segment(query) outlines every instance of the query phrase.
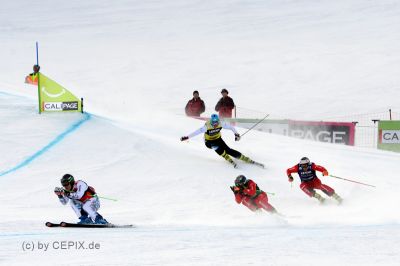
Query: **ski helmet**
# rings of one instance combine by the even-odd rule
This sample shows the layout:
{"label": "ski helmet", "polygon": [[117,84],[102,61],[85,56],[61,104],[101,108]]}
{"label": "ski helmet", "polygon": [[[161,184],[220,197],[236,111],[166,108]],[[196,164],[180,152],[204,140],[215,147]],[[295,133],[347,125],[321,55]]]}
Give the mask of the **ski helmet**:
{"label": "ski helmet", "polygon": [[310,165],[310,161],[309,158],[305,157],[302,157],[299,163],[299,165]]}
{"label": "ski helmet", "polygon": [[219,116],[216,114],[212,114],[210,120],[211,125],[214,126],[218,125],[218,124],[220,120],[219,121]]}
{"label": "ski helmet", "polygon": [[64,185],[64,187],[70,184],[71,185],[73,185],[75,182],[74,177],[70,174],[65,174],[61,179],[61,183],[63,187]]}
{"label": "ski helmet", "polygon": [[36,73],[40,71],[40,66],[36,64],[33,66],[33,71]]}
{"label": "ski helmet", "polygon": [[244,175],[240,175],[236,177],[235,181],[235,185],[238,186],[243,186],[246,182],[247,180],[245,176]]}

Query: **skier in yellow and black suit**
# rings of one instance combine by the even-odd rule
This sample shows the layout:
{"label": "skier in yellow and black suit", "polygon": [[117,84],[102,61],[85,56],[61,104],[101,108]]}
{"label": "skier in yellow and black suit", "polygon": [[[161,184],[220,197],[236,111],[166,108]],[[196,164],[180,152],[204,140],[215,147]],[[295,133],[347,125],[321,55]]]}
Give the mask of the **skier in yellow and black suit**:
{"label": "skier in yellow and black suit", "polygon": [[255,164],[259,166],[264,167],[264,165],[260,163],[254,161],[235,150],[230,148],[223,140],[221,137],[221,132],[222,128],[229,129],[234,132],[235,136],[235,141],[240,141],[240,136],[234,127],[227,123],[220,120],[217,114],[213,114],[209,120],[205,124],[205,125],[194,132],[186,136],[181,137],[181,141],[183,141],[193,137],[199,134],[204,133],[205,144],[209,149],[213,149],[218,154],[230,162],[236,169],[237,165],[230,156],[244,161],[248,163]]}

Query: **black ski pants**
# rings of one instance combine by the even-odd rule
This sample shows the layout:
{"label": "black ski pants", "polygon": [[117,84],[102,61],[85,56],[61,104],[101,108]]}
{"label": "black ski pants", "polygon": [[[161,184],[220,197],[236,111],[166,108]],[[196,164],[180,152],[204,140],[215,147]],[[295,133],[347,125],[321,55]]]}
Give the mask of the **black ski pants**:
{"label": "black ski pants", "polygon": [[227,145],[223,140],[222,138],[219,138],[215,140],[207,140],[206,139],[205,144],[207,148],[215,150],[216,153],[221,156],[224,152],[224,151],[228,154],[235,158],[239,159],[240,158],[242,154],[239,152],[227,146]]}

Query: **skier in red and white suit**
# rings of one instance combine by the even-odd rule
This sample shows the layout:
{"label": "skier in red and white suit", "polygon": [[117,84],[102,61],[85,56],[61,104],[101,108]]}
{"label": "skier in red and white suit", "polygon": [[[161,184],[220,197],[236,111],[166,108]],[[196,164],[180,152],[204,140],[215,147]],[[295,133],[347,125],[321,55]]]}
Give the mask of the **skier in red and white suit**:
{"label": "skier in red and white suit", "polygon": [[276,213],[276,209],[272,205],[268,203],[268,198],[266,193],[260,189],[256,183],[242,175],[239,175],[235,181],[235,186],[231,186],[231,189],[234,193],[236,202],[239,204],[241,203],[253,211],[260,210],[258,209],[263,209],[271,213]]}
{"label": "skier in red and white suit", "polygon": [[287,170],[288,181],[293,183],[293,178],[291,174],[297,172],[301,180],[300,188],[305,192],[308,196],[317,198],[322,204],[325,199],[314,190],[319,189],[327,195],[336,199],[340,204],[342,201],[341,197],[337,194],[336,194],[334,189],[327,185],[323,184],[316,174],[316,171],[322,172],[322,176],[328,176],[328,171],[324,167],[311,162],[307,157],[303,157],[298,164],[288,169]]}

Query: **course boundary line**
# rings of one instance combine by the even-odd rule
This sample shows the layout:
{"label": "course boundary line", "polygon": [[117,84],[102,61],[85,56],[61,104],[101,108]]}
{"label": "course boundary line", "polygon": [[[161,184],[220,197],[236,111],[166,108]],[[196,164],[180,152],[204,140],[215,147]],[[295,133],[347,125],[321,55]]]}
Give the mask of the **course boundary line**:
{"label": "course boundary line", "polygon": [[89,113],[83,113],[84,117],[80,120],[77,122],[73,124],[63,132],[56,137],[50,142],[45,146],[15,166],[7,170],[0,172],[0,177],[9,174],[18,170],[28,165],[33,161],[45,153],[51,148],[59,143],[68,135],[76,130],[81,126],[87,121],[90,120],[91,116]]}

